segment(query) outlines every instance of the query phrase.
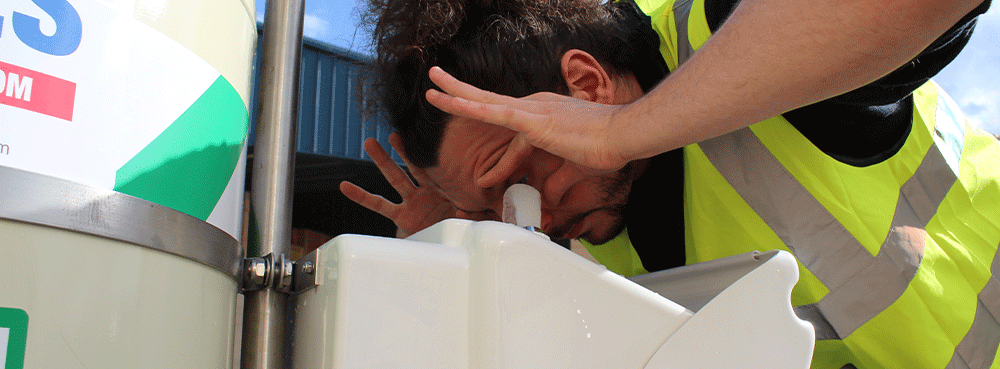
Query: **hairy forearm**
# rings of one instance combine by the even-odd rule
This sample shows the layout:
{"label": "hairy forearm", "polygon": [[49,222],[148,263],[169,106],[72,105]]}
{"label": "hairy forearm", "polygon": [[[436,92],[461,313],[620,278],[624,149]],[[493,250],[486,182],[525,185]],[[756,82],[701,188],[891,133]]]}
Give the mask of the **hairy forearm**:
{"label": "hairy forearm", "polygon": [[960,1],[909,0],[743,0],[725,23],[701,49],[645,97],[625,107],[615,119],[627,130],[618,130],[633,147],[626,150],[636,153],[635,159],[648,157],[735,130],[784,112],[853,90],[877,79],[909,61],[982,1],[978,0]]}

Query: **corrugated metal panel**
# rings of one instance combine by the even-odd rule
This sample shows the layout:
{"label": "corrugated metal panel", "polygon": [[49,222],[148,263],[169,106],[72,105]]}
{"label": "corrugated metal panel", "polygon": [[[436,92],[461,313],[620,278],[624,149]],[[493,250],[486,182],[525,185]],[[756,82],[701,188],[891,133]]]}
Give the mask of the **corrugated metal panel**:
{"label": "corrugated metal panel", "polygon": [[[393,159],[401,163],[399,156],[389,148],[387,138],[391,130],[377,118],[363,119],[361,111],[361,95],[358,90],[363,88],[358,79],[368,58],[363,55],[307,38],[303,42],[300,77],[297,137],[297,152],[315,154],[345,159],[370,160],[363,150],[363,141],[369,137],[376,137],[392,154]],[[260,60],[255,55],[254,80],[251,102],[253,108],[257,105],[256,97],[258,80],[256,74],[260,67]],[[256,115],[251,111],[249,141],[252,146],[256,122]],[[258,37],[257,54],[259,56],[263,37]]]}

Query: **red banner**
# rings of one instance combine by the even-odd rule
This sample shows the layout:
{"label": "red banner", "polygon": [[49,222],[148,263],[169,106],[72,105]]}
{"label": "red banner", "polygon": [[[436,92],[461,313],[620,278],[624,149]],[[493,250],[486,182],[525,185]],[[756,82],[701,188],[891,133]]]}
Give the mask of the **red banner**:
{"label": "red banner", "polygon": [[72,121],[75,100],[76,83],[68,81],[42,73],[25,68],[0,62],[0,104],[8,105],[63,119],[68,121]]}

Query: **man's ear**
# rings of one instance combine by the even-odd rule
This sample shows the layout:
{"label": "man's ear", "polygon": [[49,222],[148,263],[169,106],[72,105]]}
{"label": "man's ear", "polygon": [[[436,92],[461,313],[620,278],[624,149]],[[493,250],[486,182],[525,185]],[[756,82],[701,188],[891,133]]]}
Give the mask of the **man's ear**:
{"label": "man's ear", "polygon": [[568,87],[570,96],[593,102],[608,104],[612,104],[614,100],[616,84],[600,63],[590,54],[582,50],[572,49],[563,54],[561,61],[561,72]]}

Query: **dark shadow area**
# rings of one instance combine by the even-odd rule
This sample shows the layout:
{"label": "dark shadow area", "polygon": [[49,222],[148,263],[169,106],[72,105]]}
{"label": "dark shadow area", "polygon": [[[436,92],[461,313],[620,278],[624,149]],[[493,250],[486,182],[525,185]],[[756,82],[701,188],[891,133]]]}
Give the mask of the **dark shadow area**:
{"label": "dark shadow area", "polygon": [[[365,189],[398,203],[401,199],[384,178],[372,162],[335,158],[326,156],[298,153],[296,157],[295,180],[292,210],[292,228],[309,230],[333,237],[342,234],[358,234],[391,237],[395,237],[395,225],[389,220],[350,201],[339,190],[340,181],[347,180]],[[247,178],[247,190],[249,190],[252,177],[252,146],[248,155]]]}

